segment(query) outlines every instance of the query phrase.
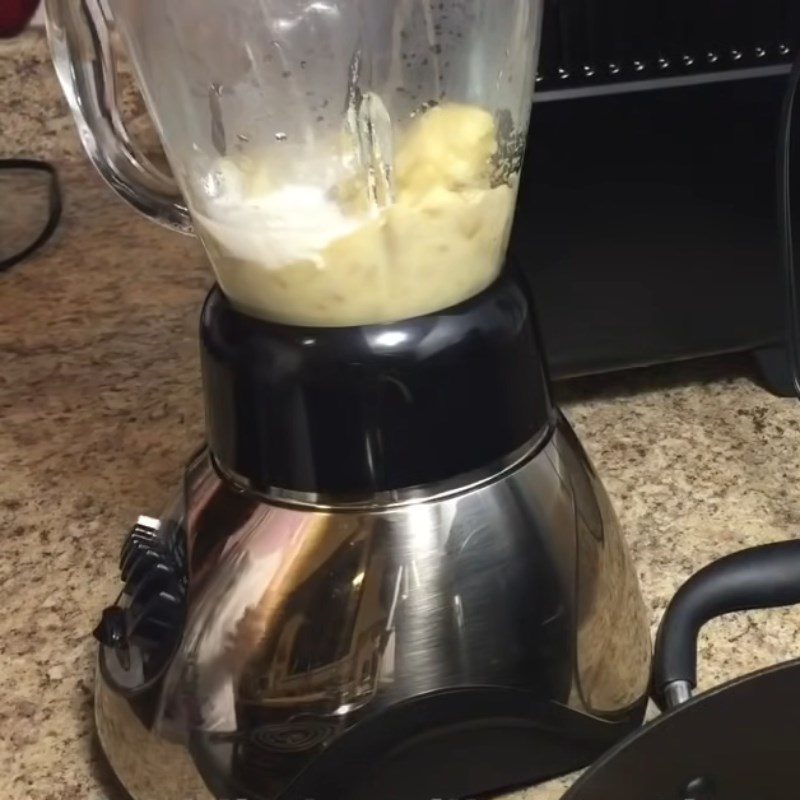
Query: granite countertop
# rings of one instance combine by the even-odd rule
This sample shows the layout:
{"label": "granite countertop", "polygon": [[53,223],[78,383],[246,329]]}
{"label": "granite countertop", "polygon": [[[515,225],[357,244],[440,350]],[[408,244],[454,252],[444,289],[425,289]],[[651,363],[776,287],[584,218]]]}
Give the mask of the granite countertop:
{"label": "granite countertop", "polygon": [[[0,568],[0,794],[6,800],[117,800],[107,790],[92,741],[93,627],[103,606],[118,592],[117,555],[123,536],[139,512],[159,512],[187,457],[202,440],[203,428],[195,331],[198,309],[211,276],[197,243],[153,226],[128,210],[101,184],[80,151],[41,38],[31,34],[0,46],[0,155],[39,155],[59,163],[65,198],[64,218],[56,237],[43,251],[0,277],[0,526],[4,539]],[[654,624],[679,584],[705,563],[744,546],[779,540],[795,533],[800,522],[800,406],[774,397],[756,385],[746,358],[725,358],[582,380],[557,387],[560,399],[604,478],[630,543]],[[701,643],[701,684],[705,687],[747,671],[800,655],[800,610],[733,615],[708,626]],[[565,780],[514,795],[520,800],[554,800],[562,795]]]}

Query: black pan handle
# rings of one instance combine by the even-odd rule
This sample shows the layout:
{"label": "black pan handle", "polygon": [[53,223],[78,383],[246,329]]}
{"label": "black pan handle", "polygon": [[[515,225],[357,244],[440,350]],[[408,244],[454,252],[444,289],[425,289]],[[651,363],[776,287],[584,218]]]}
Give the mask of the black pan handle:
{"label": "black pan handle", "polygon": [[744,550],[721,559],[707,566],[692,577],[681,587],[669,605],[662,620],[656,639],[653,670],[653,695],[660,706],[671,706],[687,699],[697,684],[697,638],[704,624],[715,618],[731,612],[800,604],[800,541],[791,540]]}

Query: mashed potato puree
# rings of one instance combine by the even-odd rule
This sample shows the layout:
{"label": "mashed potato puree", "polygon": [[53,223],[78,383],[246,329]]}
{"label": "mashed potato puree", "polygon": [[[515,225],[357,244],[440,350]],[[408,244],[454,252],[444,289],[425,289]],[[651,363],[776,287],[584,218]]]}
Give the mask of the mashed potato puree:
{"label": "mashed potato puree", "polygon": [[381,205],[368,203],[363,178],[327,190],[322,187],[292,184],[270,187],[268,164],[245,166],[227,158],[220,163],[225,191],[194,217],[200,233],[212,257],[222,289],[239,308],[260,317],[284,323],[317,326],[340,326],[390,322],[439,310],[465,300],[487,287],[500,272],[514,209],[515,189],[506,184],[491,185],[492,160],[498,149],[497,132],[492,115],[478,107],[445,103],[417,116],[399,140],[394,159],[391,201]]}

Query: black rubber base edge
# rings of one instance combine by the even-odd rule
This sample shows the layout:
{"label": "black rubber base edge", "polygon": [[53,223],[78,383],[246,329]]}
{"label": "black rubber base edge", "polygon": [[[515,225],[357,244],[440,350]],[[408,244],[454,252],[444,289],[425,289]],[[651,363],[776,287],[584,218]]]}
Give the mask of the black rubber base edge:
{"label": "black rubber base edge", "polygon": [[[363,719],[326,746],[297,754],[299,773],[294,779],[276,768],[274,753],[265,748],[256,732],[247,739],[224,743],[212,737],[195,738],[192,748],[193,757],[215,797],[272,800],[461,800],[533,784],[585,767],[641,724],[646,706],[646,697],[614,722],[600,720],[518,690],[474,687],[438,692],[385,708]],[[286,768],[285,752],[279,754]]]}

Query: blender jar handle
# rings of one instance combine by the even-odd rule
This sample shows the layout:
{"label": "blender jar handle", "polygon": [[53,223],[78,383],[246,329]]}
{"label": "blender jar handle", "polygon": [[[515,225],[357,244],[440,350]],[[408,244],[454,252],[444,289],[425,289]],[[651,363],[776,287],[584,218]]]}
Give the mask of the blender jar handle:
{"label": "blender jar handle", "polygon": [[150,219],[182,233],[192,233],[191,219],[185,203],[172,177],[164,175],[139,151],[125,128],[117,103],[117,74],[111,39],[111,23],[103,8],[104,0],[46,0],[48,38],[57,75],[77,124],[80,139],[91,161],[109,185],[127,202]]}

